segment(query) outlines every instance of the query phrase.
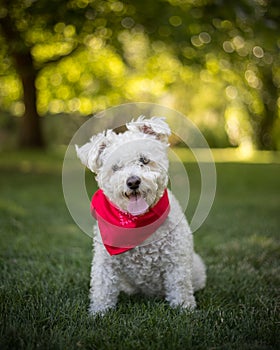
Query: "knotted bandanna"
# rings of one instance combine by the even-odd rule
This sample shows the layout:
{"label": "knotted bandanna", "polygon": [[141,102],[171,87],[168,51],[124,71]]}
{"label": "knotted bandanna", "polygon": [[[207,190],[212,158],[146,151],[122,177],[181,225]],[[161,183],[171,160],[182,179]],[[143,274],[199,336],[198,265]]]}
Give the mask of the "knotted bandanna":
{"label": "knotted bandanna", "polygon": [[129,213],[122,211],[110,202],[101,189],[100,189],[92,196],[91,207],[91,213],[98,223],[103,243],[110,255],[115,255],[123,253],[134,248],[142,243],[160,227],[166,219],[170,210],[170,206],[167,191],[166,189],[163,195],[156,204],[152,207],[145,214],[135,216]]}

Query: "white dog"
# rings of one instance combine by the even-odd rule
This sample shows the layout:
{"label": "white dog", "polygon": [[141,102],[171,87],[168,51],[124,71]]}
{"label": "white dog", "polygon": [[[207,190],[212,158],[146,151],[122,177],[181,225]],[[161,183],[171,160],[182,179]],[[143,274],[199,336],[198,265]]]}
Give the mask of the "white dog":
{"label": "white dog", "polygon": [[84,165],[97,175],[96,179],[100,188],[93,197],[91,205],[92,212],[98,223],[94,229],[94,253],[91,272],[90,309],[91,314],[104,314],[107,310],[116,306],[118,296],[121,291],[131,294],[140,292],[145,294],[165,297],[171,306],[189,309],[194,309],[196,305],[194,292],[205,287],[206,277],[205,267],[201,259],[193,250],[193,240],[191,231],[183,213],[177,201],[167,188],[168,178],[168,163],[167,152],[170,130],[163,118],[156,118],[146,119],[141,116],[138,120],[127,123],[127,132],[116,134],[113,130],[108,130],[91,138],[90,142],[80,148],[76,146],[77,154]]}

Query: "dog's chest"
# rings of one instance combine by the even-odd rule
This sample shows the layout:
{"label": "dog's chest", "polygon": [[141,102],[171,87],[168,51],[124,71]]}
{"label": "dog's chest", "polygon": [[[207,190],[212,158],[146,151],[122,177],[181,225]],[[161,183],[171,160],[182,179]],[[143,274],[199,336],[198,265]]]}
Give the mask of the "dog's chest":
{"label": "dog's chest", "polygon": [[126,253],[120,256],[118,267],[120,269],[120,273],[129,283],[147,294],[153,294],[157,293],[162,294],[164,287],[164,283],[166,271],[166,267],[171,263],[170,258],[168,254],[160,253],[158,247],[152,246],[154,247],[142,247]]}

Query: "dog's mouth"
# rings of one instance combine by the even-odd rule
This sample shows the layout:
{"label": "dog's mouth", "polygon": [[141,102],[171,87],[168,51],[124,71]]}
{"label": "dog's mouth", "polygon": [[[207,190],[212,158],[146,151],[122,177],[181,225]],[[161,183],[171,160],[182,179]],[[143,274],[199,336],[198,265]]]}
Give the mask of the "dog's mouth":
{"label": "dog's mouth", "polygon": [[128,199],[129,201],[127,207],[127,211],[131,214],[135,216],[144,214],[147,210],[148,210],[149,206],[141,194],[137,191],[132,191],[131,193],[127,193],[126,191],[125,195]]}

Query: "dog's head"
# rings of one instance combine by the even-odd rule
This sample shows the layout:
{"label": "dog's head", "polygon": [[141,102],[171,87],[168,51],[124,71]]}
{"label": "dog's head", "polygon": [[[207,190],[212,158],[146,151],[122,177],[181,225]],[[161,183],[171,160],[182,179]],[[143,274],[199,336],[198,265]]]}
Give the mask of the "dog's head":
{"label": "dog's head", "polygon": [[155,204],[163,194],[168,182],[168,160],[167,156],[168,138],[170,134],[170,130],[163,118],[157,118],[145,119],[141,117],[127,124],[127,131],[123,133],[117,134],[113,131],[109,130],[92,137],[90,141],[80,148],[76,146],[77,155],[85,166],[86,166],[93,172],[97,174],[96,179],[99,186],[110,200],[114,204],[123,211],[127,211],[134,215],[139,215]]}

